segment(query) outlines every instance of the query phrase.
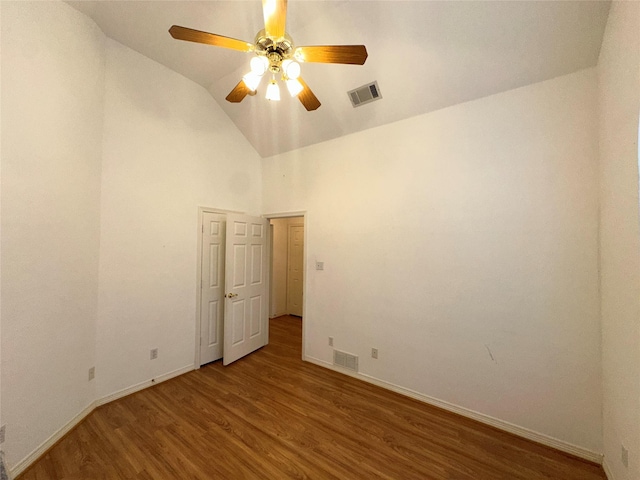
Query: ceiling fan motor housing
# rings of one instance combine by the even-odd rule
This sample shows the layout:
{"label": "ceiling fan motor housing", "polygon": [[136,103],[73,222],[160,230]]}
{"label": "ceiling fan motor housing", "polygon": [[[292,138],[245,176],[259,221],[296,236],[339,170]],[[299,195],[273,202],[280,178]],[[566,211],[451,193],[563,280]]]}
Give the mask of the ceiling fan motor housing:
{"label": "ceiling fan motor housing", "polygon": [[269,71],[273,73],[279,73],[281,69],[282,59],[282,58],[277,52],[273,52],[266,55],[269,61]]}
{"label": "ceiling fan motor housing", "polygon": [[277,73],[281,71],[281,67],[282,61],[293,57],[294,53],[294,44],[292,39],[286,32],[283,37],[277,39],[267,36],[265,30],[263,29],[256,35],[255,44],[255,54],[266,56],[269,61],[269,70],[273,73]]}

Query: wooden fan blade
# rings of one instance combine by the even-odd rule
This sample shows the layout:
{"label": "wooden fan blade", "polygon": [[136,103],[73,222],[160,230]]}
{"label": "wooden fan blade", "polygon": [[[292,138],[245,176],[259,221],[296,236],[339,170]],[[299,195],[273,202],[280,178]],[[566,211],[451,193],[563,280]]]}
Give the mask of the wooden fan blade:
{"label": "wooden fan blade", "polygon": [[217,46],[230,49],[246,52],[252,51],[255,48],[253,44],[240,40],[215,34],[210,33],[179,26],[173,25],[169,30],[170,35],[175,39]]}
{"label": "wooden fan blade", "polygon": [[322,105],[318,99],[301,77],[298,77],[298,81],[302,84],[303,90],[298,94],[298,98],[303,105],[307,111],[312,111],[317,109]]}
{"label": "wooden fan blade", "polygon": [[246,85],[242,79],[240,81],[228,95],[227,94],[226,100],[232,103],[238,103],[242,101],[246,96],[253,93]]}
{"label": "wooden fan blade", "polygon": [[266,35],[277,39],[285,36],[285,29],[287,9],[287,0],[263,0],[263,12]]}
{"label": "wooden fan blade", "polygon": [[295,58],[302,62],[332,63],[341,64],[363,65],[368,57],[365,45],[336,45],[334,46],[308,46],[298,47],[295,52]]}

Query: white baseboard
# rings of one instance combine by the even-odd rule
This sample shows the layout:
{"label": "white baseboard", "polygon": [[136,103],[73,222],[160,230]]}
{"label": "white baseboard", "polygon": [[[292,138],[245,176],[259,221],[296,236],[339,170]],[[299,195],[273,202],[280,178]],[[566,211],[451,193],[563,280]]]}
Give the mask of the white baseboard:
{"label": "white baseboard", "polygon": [[11,477],[14,478],[23,472],[37,460],[50,448],[76,426],[97,407],[170,379],[188,372],[195,369],[194,363],[181,368],[127,388],[101,398],[89,404],[86,408],[53,434],[35,450],[22,460],[15,465],[10,471]]}
{"label": "white baseboard", "polygon": [[[538,432],[453,404],[376,378],[359,372],[354,372],[340,367],[328,362],[312,357],[306,356],[303,360],[364,381],[443,409],[478,421],[491,426],[575,456],[601,465],[603,461],[603,455]],[[611,476],[608,480],[614,480]]]}
{"label": "white baseboard", "polygon": [[603,460],[602,465],[606,476],[608,480],[615,480],[615,478],[611,470],[607,461],[607,460],[606,456]]}
{"label": "white baseboard", "polygon": [[100,406],[137,392],[149,387],[183,374],[196,369],[194,364],[191,364],[184,367],[148,380],[144,381],[121,390],[108,395],[96,400],[96,406]]}
{"label": "white baseboard", "polygon": [[11,478],[14,478],[28,468],[33,463],[37,460],[49,449],[65,435],[77,425],[95,409],[95,402],[92,402],[66,424],[55,432],[35,450],[20,461],[12,468],[10,470]]}

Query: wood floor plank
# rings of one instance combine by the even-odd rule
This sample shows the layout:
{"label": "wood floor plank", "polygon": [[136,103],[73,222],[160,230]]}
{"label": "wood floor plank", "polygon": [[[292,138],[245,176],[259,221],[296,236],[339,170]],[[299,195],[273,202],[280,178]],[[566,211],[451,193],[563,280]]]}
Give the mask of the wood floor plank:
{"label": "wood floor plank", "polygon": [[98,408],[20,476],[19,480],[73,480],[112,479],[116,480],[213,479],[327,479],[516,480],[607,480],[601,467],[477,422],[323,368],[301,361],[301,319],[286,316],[270,321],[270,345],[226,367],[217,362]]}

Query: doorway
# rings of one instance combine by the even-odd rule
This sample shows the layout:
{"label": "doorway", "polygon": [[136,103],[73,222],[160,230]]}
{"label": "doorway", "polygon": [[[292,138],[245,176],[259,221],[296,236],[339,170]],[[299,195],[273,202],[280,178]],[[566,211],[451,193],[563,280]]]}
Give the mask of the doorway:
{"label": "doorway", "polygon": [[223,358],[224,366],[254,351],[268,343],[269,301],[269,221],[262,217],[255,217],[233,212],[215,210],[200,207],[199,215],[197,283],[196,332],[195,367]]}
{"label": "doorway", "polygon": [[282,218],[270,218],[272,240],[271,269],[270,318],[287,315],[303,316],[304,276],[304,217],[300,216]]}

